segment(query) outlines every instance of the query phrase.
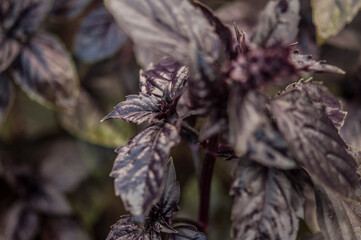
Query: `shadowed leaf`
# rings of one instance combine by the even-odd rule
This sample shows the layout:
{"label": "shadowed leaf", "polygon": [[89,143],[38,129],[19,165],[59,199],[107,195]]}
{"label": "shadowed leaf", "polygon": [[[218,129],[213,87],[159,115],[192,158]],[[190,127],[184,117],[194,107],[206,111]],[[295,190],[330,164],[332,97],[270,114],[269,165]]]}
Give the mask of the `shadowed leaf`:
{"label": "shadowed leaf", "polygon": [[164,179],[164,167],[169,160],[170,149],[174,146],[179,143],[180,139],[178,128],[167,122],[162,125],[152,125],[131,139],[126,146],[117,149],[118,155],[114,163],[113,169],[110,175],[115,178],[115,194],[121,196],[126,209],[130,211],[137,221],[142,222],[154,204],[159,200],[161,187]]}
{"label": "shadowed leaf", "polygon": [[275,169],[264,167],[256,163],[253,163],[245,159],[241,161],[236,174],[236,178],[232,185],[231,191],[235,198],[232,213],[232,218],[233,222],[232,229],[233,239],[238,240],[270,239],[274,240],[281,239],[295,239],[297,234],[298,228],[299,217],[302,217],[303,211],[302,205],[303,203],[303,198],[298,189],[295,188],[291,182],[283,172]]}
{"label": "shadowed leaf", "polygon": [[14,96],[13,89],[10,83],[10,80],[6,73],[2,73],[1,75],[0,73],[0,126],[9,108],[12,101],[12,99]]}
{"label": "shadowed leaf", "polygon": [[316,29],[319,36],[325,39],[331,36],[335,35],[341,31],[347,23],[351,22],[352,20],[357,14],[361,8],[361,0],[311,0],[312,7],[313,13],[313,20],[316,26]]}
{"label": "shadowed leaf", "polygon": [[326,73],[330,73],[345,74],[345,72],[341,69],[335,66],[331,65],[325,63],[325,61],[319,61],[313,60],[311,56],[309,55],[303,55],[298,53],[298,51],[294,51],[290,56],[290,60],[294,65],[297,70],[302,71],[315,72]]}
{"label": "shadowed leaf", "polygon": [[213,33],[213,28],[203,16],[201,11],[187,1],[179,0],[169,0],[165,1],[153,0],[148,1],[138,0],[106,0],[105,2],[107,7],[122,27],[129,35],[135,43],[142,47],[150,49],[163,55],[169,56],[182,63],[188,63],[190,59],[190,43],[192,42],[199,46],[201,53],[212,59],[218,58],[219,45],[217,36]]}
{"label": "shadowed leaf", "polygon": [[346,118],[344,126],[342,128],[340,133],[342,137],[347,143],[356,148],[361,149],[361,134],[360,136],[361,130],[361,108],[348,106],[347,111],[348,109],[348,113]]}
{"label": "shadowed leaf", "polygon": [[91,1],[92,0],[55,0],[54,3],[51,13],[53,16],[63,18],[61,17],[69,18],[73,18],[78,16],[87,6]]}
{"label": "shadowed leaf", "polygon": [[13,62],[20,52],[21,46],[17,40],[11,39],[6,38],[4,32],[3,34],[2,30],[0,26],[0,73],[7,69]]}
{"label": "shadowed leaf", "polygon": [[68,107],[74,104],[74,99],[77,93],[77,77],[74,68],[70,59],[64,48],[57,39],[50,35],[43,33],[33,37],[32,39],[23,49],[18,60],[15,64],[13,74],[16,81],[29,96],[43,103],[51,103],[57,105],[57,106]]}
{"label": "shadowed leaf", "polygon": [[141,92],[137,95],[130,95],[126,97],[126,101],[119,103],[112,112],[102,120],[113,119],[121,119],[130,122],[139,124],[147,121],[152,122],[156,118],[161,118],[169,116],[175,111],[175,105],[183,90],[185,83],[188,78],[188,68],[170,59],[165,59],[155,66],[151,65],[148,71],[140,71],[140,86]]}
{"label": "shadowed leaf", "polygon": [[205,240],[207,239],[206,235],[198,231],[197,228],[192,225],[185,224],[181,224],[174,227],[174,228],[177,232],[177,233],[173,235],[174,240]]}
{"label": "shadowed leaf", "polygon": [[253,91],[248,93],[245,96],[240,90],[231,91],[228,107],[229,130],[230,140],[234,147],[235,153],[239,156],[247,155],[253,160],[259,163],[270,167],[274,167],[284,169],[288,169],[295,168],[297,165],[295,161],[289,156],[287,144],[272,122],[272,121],[266,112],[266,106],[267,100],[265,96]]}
{"label": "shadowed leaf", "polygon": [[298,90],[293,90],[273,99],[270,105],[272,112],[278,126],[290,149],[291,153],[296,159],[311,176],[313,180],[349,199],[359,200],[360,181],[356,171],[357,166],[355,160],[346,152],[347,146],[339,135],[336,128],[323,110],[315,106],[311,100],[306,95]]}
{"label": "shadowed leaf", "polygon": [[255,31],[251,38],[252,42],[259,46],[263,46],[265,47],[280,43],[285,46],[295,41],[298,31],[300,5],[298,0],[279,0],[275,1],[270,1],[266,6],[259,19],[259,22],[255,28]]}
{"label": "shadowed leaf", "polygon": [[361,205],[356,203],[350,202],[342,199],[338,197],[331,192],[319,187],[316,191],[317,213],[318,221],[321,231],[327,240],[361,240]]}
{"label": "shadowed leaf", "polygon": [[22,202],[16,202],[4,212],[0,221],[0,239],[9,240],[30,240],[34,238],[39,226],[39,222],[38,215]]}
{"label": "shadowed leaf", "polygon": [[292,84],[286,87],[285,92],[292,91],[293,89],[297,89],[306,94],[317,108],[321,109],[325,108],[325,112],[339,131],[343,125],[347,112],[343,110],[342,106],[339,100],[331,94],[327,87],[323,86],[321,82],[306,82],[300,81],[300,82]]}
{"label": "shadowed leaf", "polygon": [[112,16],[103,5],[96,9],[91,12],[88,16],[86,16],[82,23],[79,31],[76,38],[74,50],[76,56],[80,58],[82,61],[89,62],[94,62],[108,57],[115,53],[125,42],[127,40],[127,36],[125,34],[120,28]]}

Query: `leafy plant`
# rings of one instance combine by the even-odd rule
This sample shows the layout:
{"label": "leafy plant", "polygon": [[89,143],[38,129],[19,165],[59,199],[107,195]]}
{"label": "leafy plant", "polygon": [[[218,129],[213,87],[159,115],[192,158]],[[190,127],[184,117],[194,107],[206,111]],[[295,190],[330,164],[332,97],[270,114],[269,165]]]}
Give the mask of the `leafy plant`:
{"label": "leafy plant", "polygon": [[[130,95],[102,120],[119,119],[136,124],[149,123],[148,127],[134,137],[124,146],[118,148],[111,176],[115,178],[115,193],[121,197],[126,208],[132,215],[123,216],[113,227],[107,239],[204,239],[208,229],[208,218],[210,187],[215,162],[218,157],[235,163],[234,180],[230,190],[234,198],[232,213],[232,239],[296,239],[301,219],[307,210],[304,203],[306,197],[305,188],[312,189],[318,207],[316,214],[320,233],[314,232],[319,239],[360,239],[359,229],[361,216],[360,176],[357,171],[360,161],[358,150],[347,145],[339,135],[346,113],[339,102],[321,83],[310,80],[301,80],[290,85],[273,97],[267,97],[264,90],[276,83],[287,83],[307,72],[319,72],[344,73],[341,69],[313,59],[309,56],[300,54],[294,43],[298,30],[300,5],[298,0],[286,0],[270,1],[266,6],[253,33],[250,37],[235,25],[234,34],[205,6],[199,3],[182,0],[105,0],[106,5],[116,20],[138,47],[152,51],[166,58],[140,72],[140,91],[138,95]],[[191,136],[205,152],[200,181],[200,206],[198,222],[192,226],[180,227],[172,216],[176,212],[179,195],[179,190],[170,158],[171,149],[180,142],[182,136]]]}

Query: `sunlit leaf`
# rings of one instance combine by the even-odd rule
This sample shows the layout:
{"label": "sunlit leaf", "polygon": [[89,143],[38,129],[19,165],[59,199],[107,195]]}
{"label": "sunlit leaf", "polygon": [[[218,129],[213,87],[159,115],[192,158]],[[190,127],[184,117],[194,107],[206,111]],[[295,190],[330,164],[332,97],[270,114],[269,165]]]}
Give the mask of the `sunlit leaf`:
{"label": "sunlit leaf", "polygon": [[292,183],[282,171],[271,168],[264,167],[256,163],[249,162],[248,160],[240,160],[241,162],[236,174],[236,178],[232,186],[231,191],[235,197],[232,212],[232,218],[233,222],[232,229],[233,239],[238,240],[269,239],[295,239],[297,234],[299,218],[303,216],[303,198],[298,189],[294,187]]}
{"label": "sunlit leaf", "polygon": [[341,69],[335,66],[331,65],[325,63],[325,61],[320,61],[314,60],[313,61],[312,56],[299,54],[298,51],[296,51],[290,55],[290,60],[294,65],[297,70],[302,71],[314,72],[329,73],[345,74],[345,72]]}
{"label": "sunlit leaf", "polygon": [[298,0],[279,0],[275,1],[270,1],[266,6],[263,12],[260,16],[258,25],[255,27],[255,31],[251,38],[252,42],[253,42],[259,46],[268,46],[281,43],[283,45],[287,45],[295,41],[298,31],[300,5]]}
{"label": "sunlit leaf", "polygon": [[279,132],[266,112],[266,103],[267,101],[265,96],[256,92],[250,92],[245,95],[240,91],[235,90],[231,93],[228,106],[228,112],[230,141],[234,147],[235,153],[239,156],[247,155],[253,160],[261,164],[271,167],[286,169],[296,168],[297,164],[296,163],[289,154],[287,144]]}
{"label": "sunlit leaf", "polygon": [[141,92],[137,95],[131,95],[127,96],[126,100],[118,104],[112,112],[102,120],[113,119],[121,119],[130,122],[139,124],[147,121],[152,122],[156,118],[163,118],[172,115],[175,111],[177,101],[181,94],[186,81],[188,78],[188,68],[179,64],[171,59],[166,59],[155,66],[151,65],[148,71],[141,71],[140,76],[140,86]]}
{"label": "sunlit leaf", "polygon": [[360,204],[344,200],[338,197],[331,192],[319,187],[316,191],[317,213],[318,223],[320,227],[321,231],[327,240],[361,240],[361,206]]}
{"label": "sunlit leaf", "polygon": [[22,202],[16,202],[5,211],[2,215],[0,221],[0,239],[9,240],[30,240],[34,238],[39,226],[39,219],[37,213],[30,209],[27,205]]}
{"label": "sunlit leaf", "polygon": [[92,0],[55,0],[54,3],[53,7],[51,11],[51,14],[57,17],[73,18],[78,16],[87,6],[91,1]]}
{"label": "sunlit leaf", "polygon": [[115,53],[125,42],[127,40],[127,36],[125,34],[118,25],[115,20],[105,7],[102,5],[94,10],[87,16],[85,18],[82,23],[76,38],[74,50],[76,56],[80,58],[82,61],[89,62],[94,62],[108,57]]}
{"label": "sunlit leaf", "polygon": [[75,104],[72,108],[65,109],[59,112],[60,122],[65,129],[79,138],[89,142],[111,147],[115,147],[126,144],[127,140],[133,135],[133,129],[126,123],[121,121],[100,123],[100,121],[104,115],[104,114],[98,106],[97,108],[97,103],[85,90],[81,89],[80,91],[80,95]]}
{"label": "sunlit leaf", "polygon": [[51,103],[60,106],[68,107],[74,104],[74,99],[77,93],[77,76],[71,61],[64,48],[58,40],[52,36],[44,33],[34,36],[32,39],[22,50],[18,60],[15,62],[13,74],[16,81],[29,96],[43,103]]}
{"label": "sunlit leaf", "polygon": [[337,130],[333,123],[322,109],[316,107],[308,96],[298,90],[293,90],[275,98],[270,104],[273,115],[277,123],[278,127],[286,141],[292,154],[296,159],[311,176],[315,181],[347,198],[359,200],[360,181],[356,171],[357,166],[355,160],[346,152],[347,146],[339,135]]}
{"label": "sunlit leaf", "polygon": [[137,221],[142,222],[154,204],[159,200],[161,188],[164,178],[164,167],[169,160],[170,149],[180,142],[180,138],[177,127],[169,123],[165,123],[162,125],[152,125],[131,139],[126,146],[117,149],[118,155],[114,163],[113,169],[110,175],[115,178],[115,194],[121,196],[126,209],[130,211]]}
{"label": "sunlit leaf", "polygon": [[1,75],[0,73],[0,126],[8,110],[14,96],[13,89],[10,83],[10,80],[7,74],[6,73],[2,73]]}
{"label": "sunlit leaf", "polygon": [[134,48],[134,53],[136,57],[137,62],[142,68],[146,69],[148,68],[150,64],[154,64],[160,62],[163,57],[162,56],[162,55],[156,53],[150,49],[145,48],[137,45],[135,45]]}
{"label": "sunlit leaf", "polygon": [[219,45],[218,38],[213,32],[213,28],[203,16],[201,11],[187,1],[179,0],[170,0],[164,1],[152,0],[148,1],[138,0],[106,0],[105,4],[121,26],[126,31],[136,44],[143,47],[173,58],[181,63],[185,63],[189,62],[190,56],[190,43],[192,42],[198,46],[202,54],[212,59],[218,58]]}
{"label": "sunlit leaf", "polygon": [[357,14],[361,8],[361,0],[311,0],[312,7],[313,11],[313,20],[316,26],[316,29],[319,36],[325,39],[331,36],[335,35],[341,31],[347,23],[351,22],[352,20]]}

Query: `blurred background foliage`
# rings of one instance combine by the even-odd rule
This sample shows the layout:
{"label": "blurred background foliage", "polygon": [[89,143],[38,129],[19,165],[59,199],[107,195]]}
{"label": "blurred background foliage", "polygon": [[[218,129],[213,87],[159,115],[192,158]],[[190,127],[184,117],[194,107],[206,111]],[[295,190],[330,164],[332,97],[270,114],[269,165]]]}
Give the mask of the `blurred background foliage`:
{"label": "blurred background foliage", "polygon": [[[11,84],[14,92],[3,118],[0,134],[0,234],[5,240],[24,239],[105,239],[111,226],[125,213],[121,200],[114,195],[113,180],[108,176],[115,158],[114,148],[125,144],[142,126],[137,127],[121,121],[99,122],[119,102],[127,95],[138,92],[139,70],[155,59],[159,57],[144,49],[134,46],[105,10],[101,0],[55,0],[53,9],[41,27],[56,35],[63,43],[73,61],[79,83],[79,90],[75,103],[70,107],[62,108],[45,106],[33,100],[15,84]],[[356,147],[361,147],[361,16],[360,11],[361,1],[321,0],[302,1],[301,21],[298,41],[301,52],[311,53],[315,59],[327,59],[328,63],[338,66],[346,71],[346,75],[315,74],[314,79],[322,81],[340,98],[349,113],[341,133],[347,142]],[[172,153],[182,193],[178,217],[196,220],[198,209],[198,186],[199,160],[203,156],[194,145],[184,140]],[[229,163],[218,161],[212,185],[210,239],[230,239],[230,211],[232,200],[228,193],[231,180]],[[257,21],[257,16],[267,1],[263,0],[235,1],[204,0],[229,27],[234,23],[248,34],[252,34],[252,28]],[[284,84],[279,83],[263,90],[271,95],[279,91]]]}

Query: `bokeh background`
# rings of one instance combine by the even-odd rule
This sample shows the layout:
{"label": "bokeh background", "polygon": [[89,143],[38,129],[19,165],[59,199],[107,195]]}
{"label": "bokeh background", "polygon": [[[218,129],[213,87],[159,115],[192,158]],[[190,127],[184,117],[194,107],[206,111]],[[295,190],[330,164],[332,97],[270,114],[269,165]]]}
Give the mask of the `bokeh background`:
{"label": "bokeh background", "polygon": [[[105,23],[111,16],[101,10],[102,0],[76,0],[84,3],[76,8],[66,7],[56,9],[49,14],[41,28],[54,34],[63,42],[74,63],[80,88],[80,96],[72,108],[52,108],[44,106],[33,100],[14,83],[15,94],[0,128],[0,236],[10,236],[12,232],[18,232],[19,239],[53,239],[66,240],[105,239],[111,227],[125,212],[120,198],[114,195],[113,180],[109,176],[115,156],[114,149],[126,143],[128,139],[145,126],[137,126],[117,120],[112,120],[100,123],[101,119],[129,94],[138,93],[139,70],[157,57],[147,51],[136,46],[121,32],[116,36],[107,36],[107,31],[122,31],[101,29],[103,22],[97,18],[100,14]],[[298,46],[303,53],[310,53],[316,59],[326,59],[328,63],[339,67],[346,71],[346,75],[315,74],[313,79],[322,81],[341,99],[348,114],[342,134],[346,141],[356,147],[361,147],[361,13],[356,14],[355,18],[334,36],[327,36],[317,33],[314,23],[315,11],[308,0],[302,0],[302,8]],[[196,220],[198,208],[198,188],[199,162],[202,154],[197,147],[184,140],[172,153],[182,194],[180,204],[181,209],[177,216]],[[232,179],[228,170],[233,167],[227,162],[218,161],[212,183],[210,239],[230,239],[230,211],[233,199],[229,196],[229,187]],[[235,1],[204,0],[203,2],[213,9],[220,18],[230,26],[234,23],[248,34],[252,34],[252,27],[256,24],[258,15],[267,1],[263,0]],[[285,83],[278,83],[263,90],[270,96],[283,88]],[[54,0],[61,6],[67,6],[66,1]],[[105,37],[109,42],[103,44]]]}

